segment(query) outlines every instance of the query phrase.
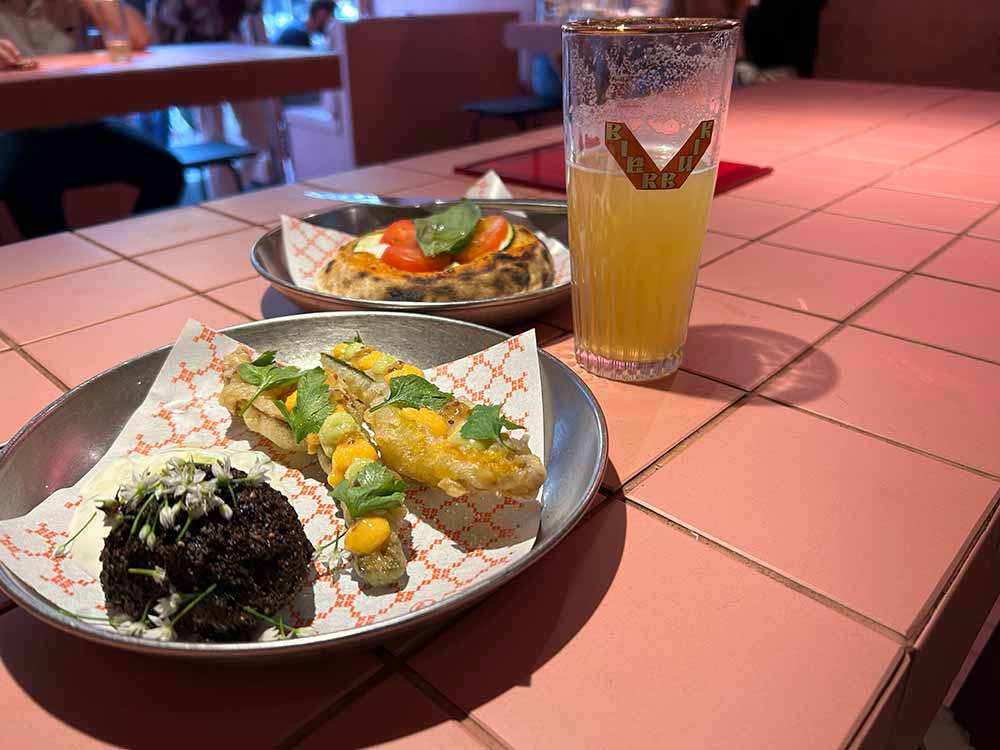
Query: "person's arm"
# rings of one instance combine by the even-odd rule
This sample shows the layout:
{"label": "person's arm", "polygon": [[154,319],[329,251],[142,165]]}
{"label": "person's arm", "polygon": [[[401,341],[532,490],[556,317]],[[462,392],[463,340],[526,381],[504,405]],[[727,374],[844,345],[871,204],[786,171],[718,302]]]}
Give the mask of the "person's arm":
{"label": "person's arm", "polygon": [[[150,44],[150,35],[142,15],[133,7],[127,3],[122,2],[128,34],[133,50],[143,50]],[[91,18],[99,27],[103,25],[94,0],[80,0],[81,5]]]}

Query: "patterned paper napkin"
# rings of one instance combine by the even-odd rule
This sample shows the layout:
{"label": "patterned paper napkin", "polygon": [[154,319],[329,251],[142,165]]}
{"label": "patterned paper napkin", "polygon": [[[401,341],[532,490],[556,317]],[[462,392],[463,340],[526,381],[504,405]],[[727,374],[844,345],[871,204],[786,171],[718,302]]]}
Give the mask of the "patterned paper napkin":
{"label": "patterned paper napkin", "polygon": [[[303,288],[315,290],[315,274],[337,249],[356,238],[352,235],[332,229],[320,227],[300,219],[282,215],[282,235],[285,258],[293,283]],[[499,176],[491,170],[480,177],[466,193],[466,198],[499,199],[511,199],[511,194]],[[568,248],[558,240],[536,231],[536,235],[548,248],[552,256],[555,268],[554,286],[570,281],[570,256]]]}
{"label": "patterned paper napkin", "polygon": [[[143,403],[131,417],[106,455],[74,486],[56,491],[26,516],[0,522],[0,561],[51,603],[78,615],[102,615],[105,602],[96,571],[76,549],[86,535],[72,542],[72,555],[59,557],[55,551],[88,516],[94,501],[92,481],[113,461],[133,461],[183,449],[234,452],[235,467],[264,451],[273,461],[268,473],[269,481],[289,498],[314,546],[335,538],[344,528],[342,516],[323,483],[310,478],[314,457],[296,456],[301,466],[246,428],[216,401],[222,387],[222,359],[238,346],[235,341],[195,321],[188,321]],[[336,577],[320,576],[296,601],[285,619],[296,627],[311,624],[320,634],[353,629],[422,609],[503,570],[531,550],[539,527],[540,502],[487,495],[472,495],[454,499],[437,490],[421,487],[408,491],[410,541],[406,543],[408,576],[395,587],[374,590],[347,571]],[[477,402],[505,403],[504,414],[528,427],[530,448],[544,460],[544,414],[534,331],[530,331],[481,352],[432,369],[427,377],[442,389]],[[100,549],[100,533],[90,539]],[[317,575],[326,570],[317,563]]]}

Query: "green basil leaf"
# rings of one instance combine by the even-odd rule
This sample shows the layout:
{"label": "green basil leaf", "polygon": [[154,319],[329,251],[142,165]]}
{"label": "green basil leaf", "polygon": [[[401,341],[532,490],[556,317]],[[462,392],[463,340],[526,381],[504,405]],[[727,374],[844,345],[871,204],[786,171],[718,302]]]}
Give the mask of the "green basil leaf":
{"label": "green basil leaf", "polygon": [[[253,362],[240,364],[238,371],[242,381],[259,387],[240,412],[240,417],[244,414],[258,397],[266,390],[288,384],[297,380],[302,373],[299,369],[291,366],[279,367],[273,364],[273,352],[266,352]],[[262,359],[270,363],[263,365],[253,364]]]}
{"label": "green basil leaf", "polygon": [[468,440],[479,440],[504,443],[503,427],[509,430],[518,429],[523,431],[524,427],[509,420],[501,415],[502,404],[494,405],[474,405],[466,421],[460,431],[460,436]]}
{"label": "green basil leaf", "polygon": [[329,401],[329,389],[324,371],[320,368],[315,368],[302,373],[298,383],[296,403],[292,410],[288,410],[282,400],[274,400],[275,405],[282,413],[294,433],[296,441],[303,441],[308,434],[319,432],[326,417],[333,412],[334,407]]}
{"label": "green basil leaf", "polygon": [[414,219],[418,244],[426,256],[435,256],[439,254],[458,251],[471,239],[481,215],[479,207],[470,201],[465,199],[440,213],[424,218]]}
{"label": "green basil leaf", "polygon": [[454,398],[453,395],[442,391],[436,386],[420,376],[410,374],[395,377],[390,380],[390,393],[387,399],[371,408],[372,412],[388,405],[393,405],[399,407],[426,408],[434,410],[438,410]]}
{"label": "green basil leaf", "polygon": [[354,483],[343,480],[330,491],[331,496],[343,503],[350,516],[356,519],[377,511],[389,510],[401,506],[405,497],[406,485],[398,479],[382,464],[372,461],[363,467]]}

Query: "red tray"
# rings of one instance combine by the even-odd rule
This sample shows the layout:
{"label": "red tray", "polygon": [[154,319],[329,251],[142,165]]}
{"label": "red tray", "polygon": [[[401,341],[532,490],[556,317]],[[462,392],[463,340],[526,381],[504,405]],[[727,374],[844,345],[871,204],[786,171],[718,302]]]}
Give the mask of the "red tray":
{"label": "red tray", "polygon": [[[565,157],[562,143],[555,143],[504,156],[488,159],[455,168],[455,173],[478,176],[492,169],[506,182],[565,193]],[[719,194],[771,173],[773,168],[723,161],[719,165],[715,194]]]}

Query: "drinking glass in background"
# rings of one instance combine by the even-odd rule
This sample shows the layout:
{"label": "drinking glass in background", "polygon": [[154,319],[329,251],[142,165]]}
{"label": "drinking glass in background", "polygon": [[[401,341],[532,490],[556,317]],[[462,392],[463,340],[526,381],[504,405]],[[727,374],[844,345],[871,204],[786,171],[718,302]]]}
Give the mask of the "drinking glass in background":
{"label": "drinking glass in background", "polygon": [[721,142],[729,102],[739,26],[737,21],[718,19],[623,18],[572,22],[563,26],[564,76],[564,112],[575,347],[578,364],[598,376],[625,381],[651,380],[671,374],[681,363],[705,230],[714,189]]}
{"label": "drinking glass in background", "polygon": [[111,61],[116,62],[130,60],[132,52],[131,43],[129,36],[125,10],[120,0],[94,0],[96,23],[100,30],[104,45],[109,54]]}

